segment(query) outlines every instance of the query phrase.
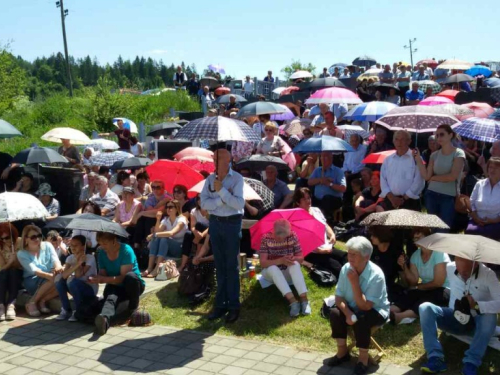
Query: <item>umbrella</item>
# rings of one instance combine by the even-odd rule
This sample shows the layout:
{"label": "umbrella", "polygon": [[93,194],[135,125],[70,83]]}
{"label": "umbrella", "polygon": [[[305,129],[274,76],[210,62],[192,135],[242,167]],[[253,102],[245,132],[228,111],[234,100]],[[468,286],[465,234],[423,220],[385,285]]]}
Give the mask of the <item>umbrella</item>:
{"label": "umbrella", "polygon": [[362,161],[363,164],[382,164],[387,157],[395,153],[397,151],[395,150],[386,150],[388,151],[384,151],[376,153],[372,153],[365,157]]}
{"label": "umbrella", "polygon": [[289,135],[297,135],[302,134],[303,129],[306,127],[310,126],[311,122],[311,120],[307,119],[296,119],[298,120],[293,120],[290,124],[286,124],[283,129],[286,134]]}
{"label": "umbrella", "polygon": [[358,95],[349,90],[345,88],[337,87],[331,87],[316,91],[315,93],[310,96],[311,97],[304,102],[307,104],[318,104],[322,103],[337,104],[358,104],[362,103],[362,102]]}
{"label": "umbrella", "polygon": [[500,109],[498,110],[497,110],[488,117],[489,119],[500,120]]}
{"label": "umbrella", "polygon": [[118,144],[114,141],[106,139],[100,138],[98,139],[93,139],[89,145],[88,146],[100,151],[105,150],[117,150],[120,148]]}
{"label": "umbrella", "polygon": [[[416,81],[419,85],[419,90],[420,90],[425,93],[430,86],[432,89],[432,95],[437,95],[440,91],[441,93],[442,88],[440,84],[434,81],[430,80],[425,80],[421,81]],[[414,82],[410,82],[410,87],[411,85]]]}
{"label": "umbrella", "polygon": [[472,117],[474,117],[474,111],[468,108],[461,105],[453,104],[444,104],[438,106],[439,109],[444,111],[454,116],[459,120],[462,121],[467,118]]}
{"label": "umbrella", "polygon": [[368,67],[376,64],[376,60],[373,58],[365,55],[355,58],[352,62],[352,64],[357,66],[361,66]]}
{"label": "umbrella", "polygon": [[398,209],[377,213],[373,213],[367,216],[360,224],[366,226],[380,226],[403,227],[418,227],[442,229],[450,229],[438,216],[429,214],[406,209]]}
{"label": "umbrella", "polygon": [[444,91],[437,93],[436,96],[446,97],[454,102],[456,95],[461,91],[453,90],[444,90]]}
{"label": "umbrella", "polygon": [[474,117],[472,117],[465,120],[458,126],[454,129],[456,133],[463,137],[480,141],[492,143],[500,139],[500,122],[493,119]]}
{"label": "umbrella", "polygon": [[271,120],[276,121],[285,121],[295,119],[297,116],[286,106],[282,104],[277,104],[282,107],[283,107],[284,111],[286,111],[280,114],[272,114],[271,116]]}
{"label": "umbrella", "polygon": [[230,98],[233,97],[235,98],[235,102],[238,103],[247,102],[247,100],[243,97],[239,95],[233,94],[226,94],[228,95],[223,95],[216,99],[216,103],[221,104],[226,104],[230,103]]}
{"label": "umbrella", "polygon": [[[254,200],[262,201],[262,198],[257,193],[248,183],[244,182],[243,193],[243,197],[245,201],[249,201]],[[188,190],[188,197],[192,198],[201,193],[205,184],[206,180],[202,180],[194,186]]]}
{"label": "umbrella", "polygon": [[200,156],[213,159],[214,154],[212,151],[198,147],[187,147],[176,154],[174,156],[175,160],[179,160],[183,158],[188,157]]}
{"label": "umbrella", "polygon": [[199,140],[201,139],[221,142],[228,141],[232,141],[257,142],[261,140],[260,136],[249,126],[244,122],[234,119],[218,116],[213,117],[206,117],[194,120],[185,125],[175,136],[176,139]]}
{"label": "umbrella", "polygon": [[50,148],[37,146],[31,148],[25,149],[16,154],[12,160],[13,163],[24,164],[24,165],[33,164],[41,164],[64,163],[68,163],[68,160],[56,151]]}
{"label": "umbrella", "polygon": [[448,77],[444,80],[441,82],[444,84],[452,84],[464,82],[469,82],[475,80],[474,77],[471,76],[466,74],[455,74]]}
{"label": "umbrella", "polygon": [[491,88],[500,87],[500,78],[489,78],[485,80],[484,81],[484,82],[487,86]]}
{"label": "umbrella", "polygon": [[251,238],[251,247],[254,249],[260,249],[262,237],[266,234],[273,231],[275,221],[279,219],[285,219],[290,222],[292,231],[296,234],[300,242],[301,248],[304,256],[316,249],[324,243],[325,235],[325,226],[306,211],[300,208],[294,209],[280,209],[274,210],[262,219],[257,222],[250,230]]}
{"label": "umbrella", "polygon": [[313,105],[315,106],[311,107],[309,114],[309,116],[315,116],[320,114],[321,112],[321,111],[318,105]]}
{"label": "umbrella", "polygon": [[324,78],[318,78],[311,81],[303,85],[302,87],[306,89],[317,89],[329,87],[346,87],[342,81],[335,77],[326,77]]}
{"label": "umbrella", "polygon": [[412,106],[399,107],[394,109],[375,122],[391,130],[405,130],[418,133],[431,132],[435,131],[438,126],[444,124],[452,126],[460,124],[459,120],[445,111],[440,109],[439,106],[423,106],[416,105]]}
{"label": "umbrella", "polygon": [[[86,213],[82,214],[78,213],[74,214],[59,216],[46,224],[45,227],[49,229],[55,229],[60,230],[67,229],[69,224],[75,219],[88,220],[95,220],[100,221],[102,220],[106,222],[111,222],[111,220],[101,216],[90,213]],[[126,234],[122,234],[122,236],[127,237],[129,234],[125,231]],[[79,228],[74,228],[77,229]]]}
{"label": "umbrella", "polygon": [[476,102],[470,102],[472,103],[463,104],[463,106],[468,108],[474,111],[474,113],[475,117],[486,118],[492,114],[493,114],[495,110],[490,105],[486,103]]}
{"label": "umbrella", "polygon": [[474,64],[464,61],[458,60],[454,60],[450,59],[445,61],[439,65],[438,64],[437,69],[459,70],[466,70],[472,67]]}
{"label": "umbrella", "polygon": [[0,138],[11,138],[13,137],[22,136],[22,133],[18,131],[15,127],[6,121],[1,119],[0,120]]}
{"label": "umbrella", "polygon": [[275,88],[272,92],[275,94],[276,94],[280,95],[283,91],[287,89],[287,87],[279,87]]}
{"label": "umbrella", "polygon": [[230,93],[231,91],[231,89],[227,87],[219,87],[214,91],[216,95],[225,95]]}
{"label": "umbrella", "polygon": [[304,70],[300,71],[297,71],[293,73],[290,77],[291,80],[300,79],[312,78],[313,76],[309,71],[305,71]]}
{"label": "umbrella", "polygon": [[121,151],[115,151],[111,152],[104,152],[94,156],[90,157],[90,165],[103,166],[111,167],[117,162],[129,158],[133,158],[133,155],[127,152]]}
{"label": "umbrella", "polygon": [[152,159],[147,158],[137,157],[131,157],[126,159],[124,159],[116,162],[110,167],[113,171],[126,169],[133,170],[142,168],[147,166],[153,163]]}
{"label": "umbrella", "polygon": [[376,102],[363,103],[358,105],[347,112],[345,119],[353,121],[368,121],[372,122],[377,120],[382,117],[393,109],[398,107],[397,105],[387,102],[382,102],[374,101]]}
{"label": "umbrella", "polygon": [[379,78],[378,77],[379,73],[383,72],[383,69],[373,68],[371,69],[369,69],[359,76],[358,75],[357,81],[367,80],[371,78],[372,79],[374,79],[378,81]]}
{"label": "umbrella", "polygon": [[286,87],[280,94],[280,96],[289,95],[293,93],[294,92],[300,91],[300,88],[296,86],[288,86],[290,87]]}
{"label": "umbrella", "polygon": [[333,74],[335,70],[336,66],[339,70],[342,70],[347,67],[349,66],[349,64],[341,63],[334,63],[336,64],[332,64],[328,69],[328,72],[331,74]]}
{"label": "umbrella", "polygon": [[244,182],[250,186],[260,197],[263,203],[263,212],[267,212],[274,209],[274,194],[272,190],[271,190],[265,185],[261,181],[254,179],[244,177]]}
{"label": "umbrella", "polygon": [[162,122],[164,123],[157,124],[151,127],[147,135],[148,136],[154,137],[159,136],[170,136],[174,131],[182,128],[182,126],[174,122]]}
{"label": "umbrella", "polygon": [[395,90],[396,94],[398,94],[400,93],[400,89],[396,86],[391,84],[376,82],[368,86],[380,92],[385,95],[389,95],[391,89]]}
{"label": "umbrella", "polygon": [[209,70],[213,72],[222,74],[226,74],[225,70],[223,66],[219,64],[210,64],[208,67]]}
{"label": "umbrella", "polygon": [[68,220],[66,227],[66,229],[91,231],[92,232],[102,232],[114,234],[121,237],[128,237],[129,233],[119,224],[107,218],[89,213],[74,216],[76,215],[67,215],[71,218],[60,217],[63,219]]}
{"label": "umbrella", "polygon": [[445,253],[478,262],[500,264],[500,258],[499,243],[496,241],[482,236],[462,234],[452,234],[436,233],[421,239],[416,242],[417,245],[431,250]]}
{"label": "umbrella", "polygon": [[164,182],[165,188],[168,192],[172,192],[175,185],[183,185],[188,188],[193,186],[204,179],[202,175],[187,165],[177,161],[163,160],[159,160],[154,163],[146,167],[146,171],[150,177],[151,180],[160,180]]}
{"label": "umbrella", "polygon": [[212,77],[202,77],[199,82],[200,83],[200,87],[208,86],[210,90],[211,89],[214,89],[219,87],[220,86],[221,86],[219,82],[216,78]]}
{"label": "umbrella", "polygon": [[275,103],[269,102],[260,101],[251,103],[244,106],[239,110],[238,114],[238,118],[242,118],[250,116],[258,116],[264,114],[271,114],[284,113],[285,109],[281,106]]}
{"label": "umbrella", "polygon": [[341,125],[337,127],[344,131],[345,137],[345,139],[350,139],[351,135],[355,134],[360,136],[364,139],[368,139],[370,137],[370,133],[367,131],[362,127],[358,125]]}
{"label": "umbrella", "polygon": [[42,135],[41,139],[51,142],[55,142],[59,143],[62,139],[66,139],[70,140],[72,144],[79,145],[86,145],[92,143],[92,141],[89,137],[79,130],[67,127],[63,127],[59,128],[55,128]]}
{"label": "umbrella", "polygon": [[48,217],[49,213],[39,199],[30,194],[15,192],[6,192],[0,194],[0,222],[10,222],[22,220],[41,219]]}
{"label": "umbrella", "polygon": [[256,154],[242,159],[235,164],[235,169],[248,169],[254,172],[260,172],[266,169],[267,166],[275,166],[279,170],[289,170],[287,163],[280,158],[272,156]]}
{"label": "umbrella", "polygon": [[330,136],[323,136],[321,137],[316,137],[302,140],[293,150],[294,153],[319,153],[323,151],[340,152],[354,152],[353,148],[345,141],[339,138]]}
{"label": "umbrella", "polygon": [[118,121],[121,120],[123,121],[123,125],[124,129],[126,129],[130,130],[131,133],[136,134],[138,133],[138,128],[136,124],[131,120],[126,118],[121,117],[117,117],[112,120],[114,126],[118,127]]}
{"label": "umbrella", "polygon": [[433,106],[447,104],[452,104],[455,102],[454,101],[446,97],[442,96],[430,96],[432,97],[428,97],[421,101],[418,105],[429,106]]}
{"label": "umbrella", "polygon": [[181,162],[189,166],[193,169],[198,172],[204,171],[210,173],[214,173],[215,169],[213,158],[208,158],[201,156],[188,157],[190,156],[178,160]]}
{"label": "umbrella", "polygon": [[491,76],[492,72],[490,68],[486,66],[480,65],[476,65],[472,67],[465,71],[465,74],[475,77],[481,75],[487,78]]}
{"label": "umbrella", "polygon": [[415,65],[423,65],[425,63],[430,67],[433,69],[434,69],[438,66],[438,62],[433,59],[423,59],[425,60],[421,60]]}

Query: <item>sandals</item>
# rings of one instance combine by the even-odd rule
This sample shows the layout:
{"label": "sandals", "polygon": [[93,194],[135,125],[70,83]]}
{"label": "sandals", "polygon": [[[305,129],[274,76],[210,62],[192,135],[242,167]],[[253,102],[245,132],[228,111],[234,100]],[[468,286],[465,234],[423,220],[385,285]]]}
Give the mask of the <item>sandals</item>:
{"label": "sandals", "polygon": [[27,312],[29,316],[34,317],[39,317],[41,316],[41,312],[38,309],[35,302],[30,302],[25,305],[26,312]]}
{"label": "sandals", "polygon": [[331,367],[335,367],[340,365],[351,360],[351,356],[349,353],[344,356],[340,358],[336,355],[328,360],[326,364]]}

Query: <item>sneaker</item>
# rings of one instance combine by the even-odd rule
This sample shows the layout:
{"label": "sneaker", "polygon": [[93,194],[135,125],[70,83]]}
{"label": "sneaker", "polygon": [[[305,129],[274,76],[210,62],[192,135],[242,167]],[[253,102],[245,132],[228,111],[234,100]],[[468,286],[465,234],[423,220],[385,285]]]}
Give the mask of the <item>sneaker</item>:
{"label": "sneaker", "polygon": [[301,310],[303,315],[311,315],[311,306],[309,302],[310,301],[305,301],[301,302]]}
{"label": "sneaker", "polygon": [[5,310],[5,306],[2,304],[0,304],[0,321],[5,321],[6,319]]}
{"label": "sneaker", "polygon": [[11,304],[7,306],[6,319],[7,320],[14,320],[16,319],[16,315],[15,306],[14,304]]}
{"label": "sneaker", "polygon": [[300,303],[298,302],[292,302],[294,303],[290,304],[290,316],[292,317],[296,317],[300,315],[301,307]]}
{"label": "sneaker", "polygon": [[68,320],[71,316],[71,311],[67,311],[63,308],[61,308],[61,312],[60,313],[55,319],[59,321]]}
{"label": "sneaker", "polygon": [[354,370],[354,374],[357,375],[363,375],[367,374],[368,370],[368,366],[365,366],[362,362],[358,362],[355,367]]}
{"label": "sneaker", "polygon": [[461,373],[463,375],[477,375],[477,367],[471,363],[467,362],[466,361],[463,365]]}
{"label": "sneaker", "polygon": [[433,374],[447,371],[447,366],[443,359],[443,358],[436,357],[432,357],[428,359],[428,361],[421,366],[421,370],[422,372],[429,373]]}
{"label": "sneaker", "polygon": [[75,315],[76,311],[73,311],[71,315],[68,320],[70,322],[77,322],[78,320]]}

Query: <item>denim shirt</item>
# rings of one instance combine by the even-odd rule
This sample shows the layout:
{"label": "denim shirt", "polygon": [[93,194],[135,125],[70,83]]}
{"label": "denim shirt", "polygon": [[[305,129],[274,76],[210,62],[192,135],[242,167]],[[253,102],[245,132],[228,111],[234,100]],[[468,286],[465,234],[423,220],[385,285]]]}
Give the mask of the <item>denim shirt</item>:
{"label": "denim shirt", "polygon": [[209,186],[213,191],[214,182],[216,178],[215,174],[212,174],[207,178],[200,195],[201,203],[201,208],[207,210],[210,215],[225,217],[239,214],[243,215],[245,203],[243,196],[243,191],[244,181],[242,176],[238,173],[230,169],[228,173],[222,182],[223,188],[218,192],[213,192],[209,190]]}

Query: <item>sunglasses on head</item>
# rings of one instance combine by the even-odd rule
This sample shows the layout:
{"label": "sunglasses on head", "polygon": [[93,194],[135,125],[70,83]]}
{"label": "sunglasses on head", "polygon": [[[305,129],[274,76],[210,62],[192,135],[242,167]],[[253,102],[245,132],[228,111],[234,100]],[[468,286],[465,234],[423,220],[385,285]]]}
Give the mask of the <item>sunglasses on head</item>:
{"label": "sunglasses on head", "polygon": [[150,187],[154,190],[158,190],[162,189],[162,187],[158,185],[155,185]]}
{"label": "sunglasses on head", "polygon": [[40,234],[36,234],[38,235],[34,235],[27,237],[31,240],[34,241],[38,239],[41,239],[42,237],[42,235]]}

